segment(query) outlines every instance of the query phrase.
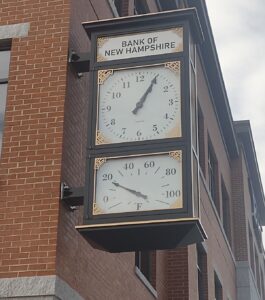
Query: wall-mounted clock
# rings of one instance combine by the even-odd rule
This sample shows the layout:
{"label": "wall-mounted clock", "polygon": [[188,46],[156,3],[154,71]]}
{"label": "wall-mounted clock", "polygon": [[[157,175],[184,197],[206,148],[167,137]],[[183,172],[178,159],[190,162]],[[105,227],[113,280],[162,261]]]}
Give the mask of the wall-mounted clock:
{"label": "wall-mounted clock", "polygon": [[95,215],[122,213],[151,211],[177,209],[183,208],[182,150],[177,151],[147,155],[142,155],[121,157],[103,158],[96,158],[95,161],[93,213]]}
{"label": "wall-mounted clock", "polygon": [[146,66],[116,69],[98,70],[98,77],[97,117],[96,140],[96,145],[129,142],[152,140],[176,137],[181,137],[182,133],[181,122],[181,67],[180,60],[166,63]]}
{"label": "wall-mounted clock", "polygon": [[76,227],[79,231],[94,247],[112,252],[116,252],[157,249],[167,249],[202,241],[206,236],[200,221],[198,159],[196,143],[197,137],[196,50],[196,44],[202,41],[203,37],[199,20],[195,8],[161,13],[85,23],[84,27],[91,41],[91,47],[89,67],[91,82],[88,136],[86,178],[84,208],[84,224]]}

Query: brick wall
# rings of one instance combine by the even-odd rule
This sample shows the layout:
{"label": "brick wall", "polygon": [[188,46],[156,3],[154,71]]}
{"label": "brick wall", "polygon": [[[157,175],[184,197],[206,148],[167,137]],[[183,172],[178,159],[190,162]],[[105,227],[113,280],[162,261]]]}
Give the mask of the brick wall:
{"label": "brick wall", "polygon": [[14,24],[27,22],[31,23],[28,37],[13,39],[12,43],[11,60],[2,154],[0,170],[0,197],[1,201],[0,214],[0,278],[7,277],[55,274],[55,265],[59,203],[61,155],[64,114],[64,104],[66,84],[66,74],[69,22],[69,5],[67,0],[40,1],[30,0],[26,1],[2,0],[0,6],[0,25]]}
{"label": "brick wall", "polygon": [[189,300],[189,290],[188,259],[188,247],[180,247],[175,250],[171,250],[167,252],[167,261],[168,267],[167,272],[168,280],[167,278],[168,284],[168,300]]}

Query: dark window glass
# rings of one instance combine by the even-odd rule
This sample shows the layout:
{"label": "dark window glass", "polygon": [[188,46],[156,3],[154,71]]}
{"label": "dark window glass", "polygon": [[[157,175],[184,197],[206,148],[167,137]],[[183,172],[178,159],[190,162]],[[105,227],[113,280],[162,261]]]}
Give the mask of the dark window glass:
{"label": "dark window glass", "polygon": [[155,288],[156,284],[156,252],[154,251],[139,251],[135,253],[135,264],[148,281],[149,281],[154,288]]}
{"label": "dark window glass", "polygon": [[1,153],[2,143],[3,137],[4,119],[6,103],[7,94],[8,80],[9,67],[10,59],[10,51],[7,47],[6,45],[1,45],[1,41],[0,43],[0,155]]}
{"label": "dark window glass", "polygon": [[157,4],[160,11],[163,11],[177,9],[181,9],[187,7],[188,7],[186,1],[184,0],[157,0]]}
{"label": "dark window glass", "polygon": [[261,293],[262,299],[265,299],[265,282],[263,273],[262,268],[260,268],[261,280]]}
{"label": "dark window glass", "polygon": [[197,244],[197,260],[198,280],[198,288],[199,300],[204,300],[208,299],[208,284],[207,265],[207,255],[203,248],[200,244]]}
{"label": "dark window glass", "polygon": [[223,292],[221,283],[217,275],[215,274],[214,282],[215,286],[215,300],[222,300],[223,298]]}
{"label": "dark window glass", "polygon": [[249,246],[250,256],[250,260],[251,268],[254,275],[255,273],[255,266],[254,255],[254,251],[253,246],[254,248],[253,239],[252,233],[249,225],[248,229],[249,233]]}
{"label": "dark window glass", "polygon": [[216,156],[213,149],[212,145],[209,141],[208,150],[208,183],[209,189],[212,199],[214,202],[218,212],[220,215],[220,210],[218,194],[218,168]]}
{"label": "dark window glass", "polygon": [[222,182],[222,200],[223,218],[223,225],[225,232],[231,246],[231,213],[230,200],[228,196],[228,194],[223,181]]}
{"label": "dark window glass", "polygon": [[147,0],[134,0],[134,14],[136,15],[140,14],[144,14],[149,13],[149,9],[147,4],[146,1]]}
{"label": "dark window glass", "polygon": [[202,111],[199,105],[198,114],[198,131],[199,149],[199,161],[201,169],[205,177],[205,145],[204,128],[205,130],[204,123],[204,119]]}
{"label": "dark window glass", "polygon": [[7,80],[9,71],[10,52],[9,50],[1,50],[1,44],[0,47],[0,81]]}
{"label": "dark window glass", "polygon": [[254,247],[255,249],[255,265],[256,271],[255,269],[256,277],[256,281],[258,288],[259,294],[261,289],[260,282],[260,274],[259,259],[258,253],[256,247]]}
{"label": "dark window glass", "polygon": [[113,2],[116,8],[119,15],[120,16],[127,16],[128,14],[129,0],[113,0]]}

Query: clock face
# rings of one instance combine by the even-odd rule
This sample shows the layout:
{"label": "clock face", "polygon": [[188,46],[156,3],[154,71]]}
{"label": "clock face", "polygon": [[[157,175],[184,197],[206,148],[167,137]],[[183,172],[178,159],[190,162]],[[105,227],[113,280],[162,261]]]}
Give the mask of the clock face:
{"label": "clock face", "polygon": [[96,159],[95,165],[97,169],[95,173],[95,187],[93,205],[93,214],[105,214],[131,212],[135,212],[183,208],[182,185],[182,151],[175,151],[169,153],[129,157],[115,158],[107,159],[105,162],[104,159]]}
{"label": "clock face", "polygon": [[181,136],[181,102],[180,79],[180,61],[163,64],[143,67],[114,70],[99,70],[98,109],[97,134],[96,144],[102,144],[141,141],[175,137]]}

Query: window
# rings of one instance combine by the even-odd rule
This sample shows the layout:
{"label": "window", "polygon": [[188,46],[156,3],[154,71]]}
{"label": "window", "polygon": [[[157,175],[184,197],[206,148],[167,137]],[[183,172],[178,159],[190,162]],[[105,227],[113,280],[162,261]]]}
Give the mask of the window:
{"label": "window", "polygon": [[205,177],[205,146],[204,129],[204,119],[202,111],[199,105],[198,110],[198,133],[199,151],[199,163],[202,171]]}
{"label": "window", "polygon": [[221,283],[216,273],[215,274],[214,278],[215,294],[215,300],[222,300],[223,298],[223,292]]}
{"label": "window", "polygon": [[134,0],[134,14],[136,15],[149,13],[150,12],[148,6],[146,2],[146,0]]}
{"label": "window", "polygon": [[265,299],[265,284],[263,272],[261,267],[260,269],[261,279],[261,297],[264,297],[261,299]]}
{"label": "window", "polygon": [[256,281],[259,293],[260,293],[261,288],[260,283],[260,275],[259,258],[257,250],[255,246],[254,245],[255,251],[254,249],[255,255],[255,263],[256,271],[255,269],[256,275]]}
{"label": "window", "polygon": [[204,300],[208,299],[208,285],[207,266],[207,255],[203,248],[200,244],[197,244],[197,260],[198,280],[198,291],[199,299],[197,300]]}
{"label": "window", "polygon": [[129,7],[129,0],[109,0],[109,3],[112,9],[115,16],[118,17],[126,16],[128,15]]}
{"label": "window", "polygon": [[252,218],[254,231],[257,242],[260,252],[264,251],[263,250],[262,239],[262,228],[260,224],[260,220],[259,213],[255,196],[254,189],[251,182],[250,178],[248,178],[248,183],[250,196],[251,200]]}
{"label": "window", "polygon": [[187,7],[188,7],[186,1],[184,0],[157,0],[157,4],[160,11],[163,11],[177,9],[181,9]]}
{"label": "window", "polygon": [[208,185],[210,193],[210,194],[215,205],[219,214],[220,214],[219,200],[218,193],[218,166],[216,156],[213,149],[211,142],[209,140],[208,149]]}
{"label": "window", "polygon": [[156,285],[156,252],[154,251],[139,251],[135,253],[135,264],[136,266],[144,276],[154,289]]}
{"label": "window", "polygon": [[7,94],[8,80],[9,67],[10,59],[10,42],[8,41],[0,41],[0,93],[0,153],[1,155],[2,140],[3,138],[4,120],[5,111]]}
{"label": "window", "polygon": [[230,244],[230,246],[232,241],[231,234],[231,215],[230,200],[224,183],[222,179],[222,201],[223,219],[223,227],[227,237]]}
{"label": "window", "polygon": [[250,260],[251,268],[254,275],[255,273],[255,266],[254,255],[254,251],[253,246],[254,248],[253,239],[252,233],[250,227],[251,226],[248,226],[249,236],[249,248]]}

